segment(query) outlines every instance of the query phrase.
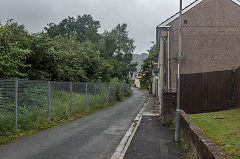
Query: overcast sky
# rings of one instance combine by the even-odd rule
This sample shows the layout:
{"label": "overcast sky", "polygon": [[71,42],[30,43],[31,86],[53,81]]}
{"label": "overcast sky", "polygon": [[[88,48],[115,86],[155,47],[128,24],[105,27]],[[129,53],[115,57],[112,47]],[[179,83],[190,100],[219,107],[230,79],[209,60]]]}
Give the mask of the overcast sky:
{"label": "overcast sky", "polygon": [[[179,10],[179,0],[0,0],[0,22],[5,23],[7,19],[13,19],[17,22],[25,25],[27,29],[31,32],[40,32],[49,22],[59,23],[60,21],[68,16],[76,17],[77,15],[90,14],[93,16],[94,20],[98,20],[101,24],[101,29],[98,31],[102,32],[105,30],[110,30],[114,27],[119,23],[127,23],[129,32],[131,37],[135,39],[136,49],[134,53],[142,53],[149,49],[152,44],[148,41],[155,41],[155,27],[164,20],[168,18]],[[189,4],[195,0],[183,0],[184,6]]]}

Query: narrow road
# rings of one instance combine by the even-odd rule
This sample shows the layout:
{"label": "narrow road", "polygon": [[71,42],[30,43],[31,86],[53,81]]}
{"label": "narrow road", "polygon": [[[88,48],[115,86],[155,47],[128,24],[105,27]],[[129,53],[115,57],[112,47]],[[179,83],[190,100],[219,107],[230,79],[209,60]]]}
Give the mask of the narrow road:
{"label": "narrow road", "polygon": [[22,137],[6,144],[0,145],[0,159],[106,159],[110,158],[123,137],[141,108],[146,99],[146,95],[144,92],[137,89],[133,89],[133,95],[125,101],[98,112],[93,113],[87,116],[70,122],[64,123],[35,134]]}

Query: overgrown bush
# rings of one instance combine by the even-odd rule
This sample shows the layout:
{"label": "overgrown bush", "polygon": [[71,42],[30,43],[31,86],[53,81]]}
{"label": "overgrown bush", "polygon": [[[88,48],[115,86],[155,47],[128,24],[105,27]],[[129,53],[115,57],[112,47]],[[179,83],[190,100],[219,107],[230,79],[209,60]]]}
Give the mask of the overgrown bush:
{"label": "overgrown bush", "polygon": [[117,101],[121,101],[123,97],[124,96],[122,91],[121,90],[121,85],[117,85],[116,90],[116,99]]}
{"label": "overgrown bush", "polygon": [[134,40],[128,37],[127,24],[120,24],[118,25],[110,31],[106,31],[102,34],[97,33],[100,26],[100,22],[95,20],[89,15],[83,15],[76,18],[70,17],[63,20],[58,24],[50,23],[43,32],[32,34],[26,30],[24,26],[10,20],[4,25],[0,23],[0,78],[10,79],[12,78],[36,80],[69,81],[77,81],[88,82],[93,81],[109,83],[111,79],[116,78],[122,81],[129,82],[129,74],[136,70],[136,63],[132,63],[132,53],[135,48],[134,44]]}

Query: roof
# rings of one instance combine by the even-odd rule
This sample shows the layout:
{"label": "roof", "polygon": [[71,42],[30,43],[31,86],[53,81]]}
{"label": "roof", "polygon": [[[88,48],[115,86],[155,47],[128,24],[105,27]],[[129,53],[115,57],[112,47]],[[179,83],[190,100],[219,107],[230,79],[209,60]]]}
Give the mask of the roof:
{"label": "roof", "polygon": [[[178,12],[172,16],[164,21],[160,24],[156,27],[165,27],[165,26],[179,17],[179,12]],[[194,7],[203,1],[205,0],[195,0],[195,1],[191,3],[187,6],[184,8],[183,7],[182,14],[183,14],[187,12]],[[240,5],[240,0],[230,0],[233,2],[237,4],[238,5]]]}

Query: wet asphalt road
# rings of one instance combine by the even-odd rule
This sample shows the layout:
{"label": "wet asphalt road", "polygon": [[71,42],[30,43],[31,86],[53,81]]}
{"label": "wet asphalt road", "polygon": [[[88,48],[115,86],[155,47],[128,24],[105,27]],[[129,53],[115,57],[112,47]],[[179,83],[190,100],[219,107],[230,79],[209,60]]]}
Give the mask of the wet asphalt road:
{"label": "wet asphalt road", "polygon": [[61,124],[38,133],[20,138],[12,141],[6,144],[0,145],[0,159],[106,159],[110,158],[123,137],[141,108],[146,99],[146,94],[142,91],[135,89],[134,88],[132,97],[123,102],[117,104],[104,110],[94,113],[82,118],[69,122]]}

